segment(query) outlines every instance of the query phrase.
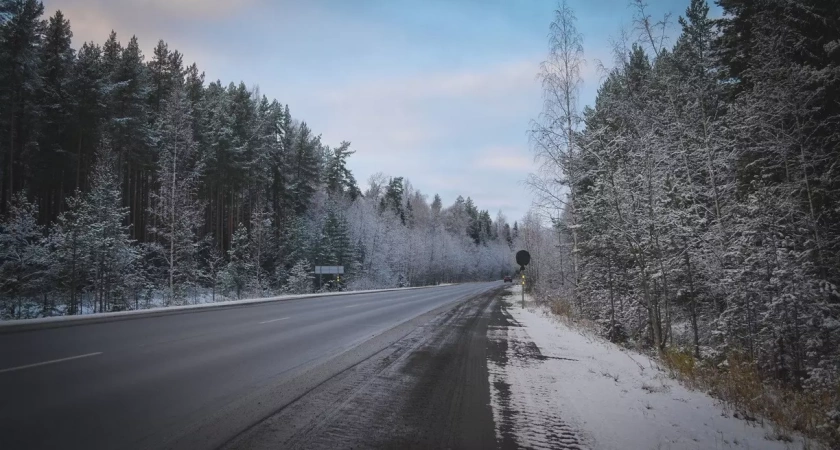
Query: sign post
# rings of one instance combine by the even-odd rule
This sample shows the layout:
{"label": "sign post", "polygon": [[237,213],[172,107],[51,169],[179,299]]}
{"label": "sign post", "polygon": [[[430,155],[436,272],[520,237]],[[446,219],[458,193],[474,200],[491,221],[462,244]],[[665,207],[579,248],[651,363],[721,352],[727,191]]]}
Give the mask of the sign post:
{"label": "sign post", "polygon": [[516,253],[516,262],[520,265],[521,281],[522,308],[526,307],[525,306],[525,266],[529,265],[530,259],[530,254],[525,250],[521,250]]}
{"label": "sign post", "polygon": [[319,292],[322,286],[321,282],[322,276],[324,274],[331,274],[336,275],[337,279],[340,280],[340,275],[344,273],[344,266],[315,266],[314,273],[318,275],[319,287]]}

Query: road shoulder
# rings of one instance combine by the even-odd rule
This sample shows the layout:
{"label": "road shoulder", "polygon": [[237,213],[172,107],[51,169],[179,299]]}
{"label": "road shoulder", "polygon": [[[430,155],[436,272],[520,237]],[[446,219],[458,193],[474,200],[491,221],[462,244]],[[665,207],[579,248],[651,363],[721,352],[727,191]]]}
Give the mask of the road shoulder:
{"label": "road shoulder", "polygon": [[543,308],[529,302],[521,308],[518,287],[497,306],[505,326],[490,330],[497,335],[490,340],[506,347],[490,365],[497,430],[503,441],[510,441],[519,447],[548,448],[645,449],[651,448],[674,449],[800,449],[809,447],[800,437],[794,437],[792,441],[779,441],[771,423],[736,419],[734,412],[705,393],[688,389],[671,376],[669,372],[647,356],[620,347],[563,321]]}

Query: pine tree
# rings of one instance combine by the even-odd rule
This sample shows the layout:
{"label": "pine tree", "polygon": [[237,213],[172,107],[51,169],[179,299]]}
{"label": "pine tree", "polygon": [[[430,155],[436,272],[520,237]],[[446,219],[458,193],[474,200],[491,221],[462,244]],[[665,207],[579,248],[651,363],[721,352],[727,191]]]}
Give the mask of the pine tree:
{"label": "pine tree", "polygon": [[179,88],[183,83],[184,72],[182,59],[182,55],[177,51],[170,52],[167,44],[162,39],[154,49],[152,59],[148,63],[150,91],[148,96],[151,113],[160,116],[165,106],[165,102],[172,96],[173,91]]}
{"label": "pine tree", "polygon": [[304,260],[300,260],[294,264],[290,272],[284,291],[291,294],[307,294],[312,292],[312,276],[310,273],[311,267],[308,261]]}
{"label": "pine tree", "polygon": [[441,213],[442,207],[442,200],[438,194],[435,194],[431,207],[433,214],[438,215]]}
{"label": "pine tree", "polygon": [[31,163],[32,169],[41,175],[34,182],[34,189],[41,201],[40,221],[44,223],[53,218],[61,208],[64,200],[62,195],[69,186],[73,186],[74,174],[72,170],[68,171],[66,167],[72,167],[72,160],[68,158],[70,147],[70,127],[76,101],[72,96],[70,85],[74,61],[74,54],[71,44],[72,34],[69,23],[60,11],[56,11],[55,15],[49,19],[41,52],[40,75],[42,82],[38,102],[41,107],[39,141],[38,149]]}
{"label": "pine tree", "polygon": [[2,318],[21,318],[29,315],[24,309],[24,300],[40,295],[45,299],[41,314],[50,315],[52,311],[46,301],[47,295],[43,281],[46,275],[46,256],[43,241],[43,230],[37,223],[37,205],[27,202],[25,194],[21,192],[16,195],[8,213],[0,225],[0,281],[0,299],[2,299]]}
{"label": "pine tree", "polygon": [[347,158],[356,152],[349,149],[350,143],[345,141],[338,147],[329,152],[326,166],[325,181],[327,192],[332,195],[346,195],[353,201],[361,194],[354,178],[347,166]]}
{"label": "pine tree", "polygon": [[108,141],[100,143],[100,149],[96,155],[97,161],[91,179],[91,189],[85,196],[85,200],[78,205],[79,209],[76,213],[86,235],[81,241],[87,245],[84,251],[89,255],[85,259],[89,265],[84,271],[90,274],[95,306],[97,312],[104,312],[116,308],[121,309],[128,306],[123,276],[133,270],[139,258],[129,236],[129,227],[125,225],[129,209],[123,206],[115,166],[115,159]]}
{"label": "pine tree", "polygon": [[332,207],[328,212],[322,229],[316,262],[320,265],[339,265],[347,267],[351,264],[352,251],[346,219]]}
{"label": "pine tree", "polygon": [[205,280],[210,284],[211,292],[211,302],[215,302],[216,291],[219,281],[220,276],[225,268],[225,260],[223,255],[216,246],[210,245],[206,250],[204,265],[206,269],[203,273]]}
{"label": "pine tree", "polygon": [[72,165],[66,168],[71,170],[73,179],[73,190],[88,190],[88,178],[93,165],[95,149],[100,139],[100,125],[104,110],[104,93],[105,75],[103,65],[102,50],[98,45],[91,43],[84,43],[78,52],[70,83],[71,95],[76,101],[74,115],[72,119],[72,144],[70,150],[73,154]]}
{"label": "pine tree", "polygon": [[44,30],[40,18],[43,13],[43,4],[36,0],[5,0],[0,4],[8,19],[0,23],[0,104],[5,105],[0,111],[0,127],[3,131],[0,141],[0,150],[3,159],[0,174],[0,214],[7,211],[15,193],[24,186],[25,167],[22,160],[24,149],[34,143],[36,138],[36,119],[40,113],[36,98],[41,85],[41,78],[39,72],[39,59]]}
{"label": "pine tree", "polygon": [[405,209],[403,203],[404,192],[403,177],[396,177],[390,179],[384,195],[381,200],[380,205],[381,210],[389,210],[398,217],[404,226],[406,223]]}
{"label": "pine tree", "polygon": [[267,274],[273,272],[270,267],[271,259],[271,250],[275,248],[272,218],[273,214],[264,207],[261,206],[256,208],[251,217],[251,231],[250,235],[253,263],[255,275],[255,287],[261,294],[268,289],[270,282],[269,278]]}
{"label": "pine tree", "polygon": [[250,243],[247,230],[243,224],[239,224],[237,229],[233,236],[230,250],[228,250],[228,262],[223,272],[222,277],[228,289],[234,289],[237,299],[241,299],[243,293],[251,284],[254,278],[255,268],[252,263]]}
{"label": "pine tree", "polygon": [[311,131],[306,124],[302,123],[295,132],[295,141],[291,148],[289,166],[292,175],[289,181],[289,192],[293,200],[295,212],[301,214],[306,211],[315,192],[319,179],[319,162],[318,152],[320,144],[320,137],[313,137]]}
{"label": "pine tree", "polygon": [[88,259],[90,255],[85,251],[88,247],[86,222],[81,214],[83,213],[82,205],[84,201],[84,195],[78,189],[67,201],[66,209],[59,217],[49,236],[50,250],[54,260],[52,269],[61,293],[68,295],[67,302],[67,314],[72,315],[81,313],[81,294],[89,275],[87,271],[90,267]]}

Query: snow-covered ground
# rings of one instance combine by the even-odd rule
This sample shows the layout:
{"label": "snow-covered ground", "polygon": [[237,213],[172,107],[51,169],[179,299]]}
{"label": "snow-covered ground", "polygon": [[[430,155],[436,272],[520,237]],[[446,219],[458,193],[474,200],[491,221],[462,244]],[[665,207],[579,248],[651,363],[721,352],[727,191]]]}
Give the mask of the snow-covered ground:
{"label": "snow-covered ground", "polygon": [[[789,443],[775,439],[776,431],[769,425],[734,418],[730,410],[703,392],[689,390],[670,377],[667,371],[644,355],[623,349],[598,337],[571,327],[544,309],[535,307],[521,308],[519,286],[514,286],[487,331],[491,347],[488,358],[492,404],[498,440],[522,447],[545,448],[633,449],[788,449],[819,448],[796,437]],[[504,351],[494,356],[493,347]]]}

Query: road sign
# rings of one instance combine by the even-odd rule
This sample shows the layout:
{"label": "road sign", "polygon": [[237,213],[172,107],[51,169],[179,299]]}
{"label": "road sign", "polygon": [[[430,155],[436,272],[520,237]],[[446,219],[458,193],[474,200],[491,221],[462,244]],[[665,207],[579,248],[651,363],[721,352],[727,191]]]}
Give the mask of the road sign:
{"label": "road sign", "polygon": [[516,260],[517,264],[518,264],[524,268],[524,266],[528,265],[530,261],[530,253],[525,250],[521,250],[516,253]]}
{"label": "road sign", "polygon": [[315,274],[344,274],[344,266],[315,266]]}
{"label": "road sign", "polygon": [[522,280],[521,284],[522,300],[522,307],[525,308],[525,296],[524,298],[525,290],[525,276],[524,274],[525,266],[529,264],[530,260],[530,254],[525,250],[521,250],[516,253],[516,261],[520,266]]}

